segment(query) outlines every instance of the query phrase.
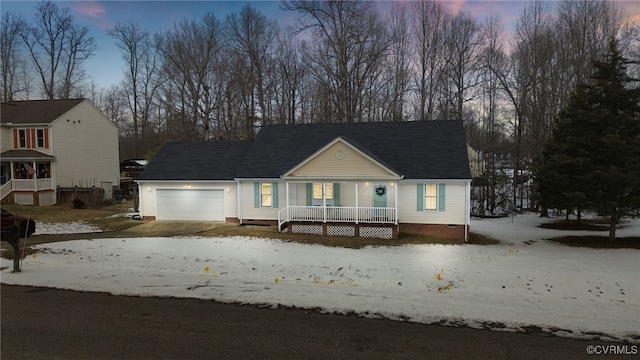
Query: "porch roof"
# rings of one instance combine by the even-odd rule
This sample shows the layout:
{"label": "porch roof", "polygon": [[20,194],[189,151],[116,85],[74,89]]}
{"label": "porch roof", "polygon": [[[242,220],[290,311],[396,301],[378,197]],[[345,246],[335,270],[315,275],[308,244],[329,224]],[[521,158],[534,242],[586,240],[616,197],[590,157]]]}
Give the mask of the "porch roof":
{"label": "porch roof", "polygon": [[55,159],[55,157],[47,154],[45,154],[35,150],[28,150],[9,150],[1,153],[0,156],[3,161],[14,161],[37,160],[46,160],[51,161]]}

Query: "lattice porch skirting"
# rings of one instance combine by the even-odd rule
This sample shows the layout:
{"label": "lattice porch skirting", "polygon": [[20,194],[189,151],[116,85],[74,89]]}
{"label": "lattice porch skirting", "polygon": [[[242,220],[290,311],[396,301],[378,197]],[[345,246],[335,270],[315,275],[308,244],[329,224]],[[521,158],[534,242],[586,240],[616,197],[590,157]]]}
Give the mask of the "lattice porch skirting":
{"label": "lattice porch skirting", "polygon": [[291,223],[287,225],[287,231],[291,233],[299,233],[319,235],[338,236],[364,237],[390,239],[397,237],[398,230],[397,226],[392,224],[386,225],[354,224],[329,224],[307,223]]}

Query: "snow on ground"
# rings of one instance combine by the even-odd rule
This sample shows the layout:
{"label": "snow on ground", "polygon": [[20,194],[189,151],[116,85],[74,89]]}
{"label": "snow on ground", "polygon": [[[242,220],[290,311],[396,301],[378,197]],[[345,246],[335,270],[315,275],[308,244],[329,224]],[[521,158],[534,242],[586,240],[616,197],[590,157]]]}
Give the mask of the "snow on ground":
{"label": "snow on ground", "polygon": [[73,221],[75,222],[59,223],[55,223],[37,222],[35,235],[54,234],[66,234],[83,233],[87,233],[102,232],[102,230],[92,225],[82,221]]}
{"label": "snow on ground", "polygon": [[[2,258],[1,283],[42,286],[89,291],[101,291],[121,295],[203,298],[220,301],[304,307],[339,313],[355,312],[362,316],[387,318],[424,323],[439,323],[498,329],[504,331],[522,331],[532,326],[539,327],[544,331],[567,337],[613,339],[640,343],[640,251],[631,249],[600,250],[568,247],[541,239],[567,232],[537,228],[541,220],[533,215],[521,215],[511,218],[472,220],[472,230],[499,239],[503,243],[492,246],[466,245],[411,245],[392,247],[369,247],[357,250],[291,243],[275,240],[242,237],[210,238],[191,237],[83,240],[43,244],[37,254],[24,259],[21,273],[11,273],[11,262]],[[621,236],[640,233],[640,221],[633,221],[617,233]]]}

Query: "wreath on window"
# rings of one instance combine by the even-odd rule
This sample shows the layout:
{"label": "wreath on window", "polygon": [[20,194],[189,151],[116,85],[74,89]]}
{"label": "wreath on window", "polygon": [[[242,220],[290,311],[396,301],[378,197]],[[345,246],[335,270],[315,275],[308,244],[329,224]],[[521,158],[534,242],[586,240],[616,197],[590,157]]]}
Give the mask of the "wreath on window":
{"label": "wreath on window", "polygon": [[382,196],[385,195],[386,190],[385,189],[385,188],[380,186],[375,189],[375,191],[378,196]]}

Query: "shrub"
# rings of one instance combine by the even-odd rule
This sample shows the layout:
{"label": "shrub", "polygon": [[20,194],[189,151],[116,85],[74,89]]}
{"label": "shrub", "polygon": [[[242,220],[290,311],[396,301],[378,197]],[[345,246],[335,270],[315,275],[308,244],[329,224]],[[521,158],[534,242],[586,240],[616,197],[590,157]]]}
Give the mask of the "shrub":
{"label": "shrub", "polygon": [[85,205],[84,201],[78,198],[77,198],[72,201],[72,203],[74,208],[76,209],[80,209],[85,207]]}

